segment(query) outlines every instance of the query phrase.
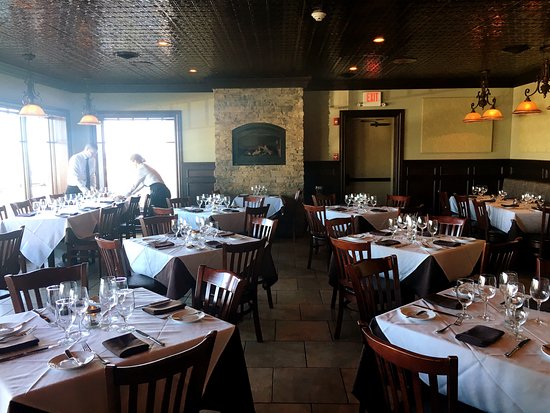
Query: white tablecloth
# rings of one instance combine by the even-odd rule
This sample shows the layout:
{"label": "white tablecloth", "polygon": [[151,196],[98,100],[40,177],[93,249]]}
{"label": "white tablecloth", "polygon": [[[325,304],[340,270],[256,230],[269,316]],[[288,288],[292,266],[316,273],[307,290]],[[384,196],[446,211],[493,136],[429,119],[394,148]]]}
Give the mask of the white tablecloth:
{"label": "white tablecloth", "polygon": [[[269,204],[269,208],[267,216],[271,217],[277,213],[283,208],[284,204],[283,199],[279,196],[264,196],[264,201],[263,205],[265,206]],[[241,196],[237,196],[233,201],[232,205],[238,206],[239,207],[243,207],[244,203],[244,198]]]}
{"label": "white tablecloth", "polygon": [[[0,363],[0,412],[6,412],[10,401],[14,400],[50,412],[88,412],[93,413],[106,412],[105,382],[103,365],[97,360],[80,369],[63,371],[48,369],[47,362],[53,357],[63,353],[63,349],[58,347],[12,361]],[[119,365],[139,364],[166,356],[189,348],[196,344],[211,330],[218,330],[209,370],[209,376],[235,329],[233,325],[209,316],[198,322],[190,324],[177,322],[170,319],[161,319],[136,309],[129,319],[131,324],[166,343],[165,347],[154,345],[146,352],[124,359],[116,357],[102,345],[102,341],[121,334],[116,332],[106,332],[95,328],[86,340],[92,349],[99,353],[102,357]],[[35,317],[28,325],[38,326],[34,333],[40,340],[40,346],[54,343],[63,335],[60,329],[49,325],[33,313],[22,313],[16,315],[1,317],[0,322],[23,320],[31,317]],[[136,289],[136,306],[156,301],[163,297],[143,289]],[[71,347],[75,350],[81,350],[80,345],[76,344]]]}
{"label": "white tablecloth", "polygon": [[175,208],[174,212],[178,215],[178,219],[186,221],[193,229],[199,230],[200,226],[198,220],[201,219],[208,224],[210,217],[211,217],[219,223],[219,229],[235,232],[242,232],[244,229],[244,216],[245,218],[244,208],[238,208],[240,212],[227,212],[219,211],[214,213],[210,211],[196,212],[191,212],[191,210],[184,208]]}
{"label": "white tablecloth", "polygon": [[[388,218],[396,218],[399,214],[399,208],[387,207],[373,208],[381,210],[377,212],[373,212],[371,206],[364,209],[350,208],[338,206],[330,206],[326,208],[326,215],[327,219],[332,219],[336,218],[360,216],[366,219],[375,229],[380,230],[388,228]],[[386,212],[381,212],[382,209]]]}
{"label": "white tablecloth", "polygon": [[[486,322],[479,319],[467,320],[460,326],[451,326],[444,334],[435,334],[435,330],[454,320],[452,317],[439,314],[432,320],[422,321],[407,319],[396,310],[381,315],[376,318],[381,330],[393,344],[421,354],[438,357],[458,356],[459,362],[459,400],[487,412],[504,413],[524,413],[548,412],[548,403],[550,392],[550,357],[542,353],[541,344],[550,342],[550,331],[548,327],[550,320],[550,313],[540,313],[547,325],[538,327],[532,320],[536,317],[536,311],[531,310],[528,322],[524,325],[525,335],[532,340],[510,358],[505,358],[504,353],[512,349],[517,343],[512,334],[505,329],[502,314],[491,305],[503,301],[499,293],[491,300],[489,312],[496,321]],[[470,345],[455,339],[456,334],[465,331],[477,324],[486,325],[506,332],[502,338],[493,345],[483,348]],[[474,315],[482,314],[482,303],[475,303],[467,309]],[[451,310],[439,308],[447,312],[454,312]]]}
{"label": "white tablecloth", "polygon": [[[80,238],[85,238],[91,236],[99,219],[99,209],[85,211],[81,211],[76,215],[71,216],[57,215],[52,211],[45,211],[31,217],[24,217],[18,216],[9,218],[0,222],[0,230],[3,232],[8,232],[16,230],[24,225],[25,229],[21,245],[21,251],[25,258],[38,267],[44,264],[49,256],[63,239],[65,235],[65,230],[68,226],[72,228],[76,236]],[[60,214],[65,212],[70,213],[78,212],[73,209],[61,210]]]}

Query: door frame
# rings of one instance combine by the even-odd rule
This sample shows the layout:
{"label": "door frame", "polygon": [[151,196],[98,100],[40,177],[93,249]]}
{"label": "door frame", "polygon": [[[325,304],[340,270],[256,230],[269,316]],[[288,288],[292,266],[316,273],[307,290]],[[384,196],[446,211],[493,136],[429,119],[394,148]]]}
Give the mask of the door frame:
{"label": "door frame", "polygon": [[354,119],[361,118],[382,117],[389,118],[393,118],[394,122],[393,161],[393,194],[399,194],[403,186],[403,168],[404,146],[404,123],[405,109],[390,109],[388,110],[344,110],[340,111],[340,149],[341,171],[341,184],[342,192],[345,192],[346,151],[346,131],[347,127]]}

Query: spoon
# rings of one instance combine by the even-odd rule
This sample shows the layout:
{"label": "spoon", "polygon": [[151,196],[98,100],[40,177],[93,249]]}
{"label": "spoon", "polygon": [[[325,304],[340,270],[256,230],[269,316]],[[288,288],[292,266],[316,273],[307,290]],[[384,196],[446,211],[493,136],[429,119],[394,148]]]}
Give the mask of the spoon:
{"label": "spoon", "polygon": [[78,359],[77,359],[69,349],[66,349],[64,352],[66,356],[67,356],[69,360],[74,361],[78,366],[82,366],[84,364]]}
{"label": "spoon", "polygon": [[418,313],[407,315],[406,318],[415,317],[416,317],[425,313],[427,312],[425,310],[421,310],[417,312]]}

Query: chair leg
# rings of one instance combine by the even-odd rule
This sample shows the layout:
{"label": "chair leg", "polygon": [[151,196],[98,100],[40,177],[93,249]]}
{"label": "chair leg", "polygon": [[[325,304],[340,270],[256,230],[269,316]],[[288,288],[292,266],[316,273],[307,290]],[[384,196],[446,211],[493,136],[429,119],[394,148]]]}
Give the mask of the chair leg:
{"label": "chair leg", "polygon": [[338,292],[338,288],[336,285],[333,289],[331,301],[331,309],[334,309],[335,307]]}
{"label": "chair leg", "polygon": [[259,311],[258,307],[257,298],[253,303],[251,303],[252,307],[253,319],[255,328],[255,332],[258,344],[259,343],[263,342],[263,340],[260,321],[259,316]]}
{"label": "chair leg", "polygon": [[271,289],[269,285],[264,285],[264,288],[266,291],[268,302],[269,308],[271,309],[275,308],[273,306],[273,302]]}
{"label": "chair leg", "polygon": [[338,292],[339,298],[339,304],[337,317],[337,321],[334,335],[335,339],[339,339],[340,337],[343,320],[343,314],[345,303],[344,299],[344,295],[340,287]]}

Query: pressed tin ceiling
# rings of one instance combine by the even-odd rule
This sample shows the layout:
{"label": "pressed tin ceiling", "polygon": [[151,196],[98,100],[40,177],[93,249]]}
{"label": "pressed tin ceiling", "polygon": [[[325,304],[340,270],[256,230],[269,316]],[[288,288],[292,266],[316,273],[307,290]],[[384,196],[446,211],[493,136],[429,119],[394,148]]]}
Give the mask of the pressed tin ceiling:
{"label": "pressed tin ceiling", "polygon": [[[31,66],[39,82],[69,90],[80,91],[87,87],[91,91],[198,91],[221,87],[284,86],[302,86],[310,90],[337,89],[455,87],[479,87],[481,70],[489,70],[489,87],[511,86],[534,81],[545,57],[540,48],[550,42],[550,9],[548,1],[468,0],[212,0],[0,0],[0,71],[21,76],[26,68],[25,52],[37,55]],[[316,22],[310,14],[318,4],[328,14],[322,22]],[[139,56],[126,58],[117,56],[116,52],[133,52]],[[385,42],[377,45],[371,41],[378,35],[384,36]],[[169,46],[159,47],[157,43],[160,39],[169,41]],[[359,69],[352,74],[348,69],[354,64]]]}

